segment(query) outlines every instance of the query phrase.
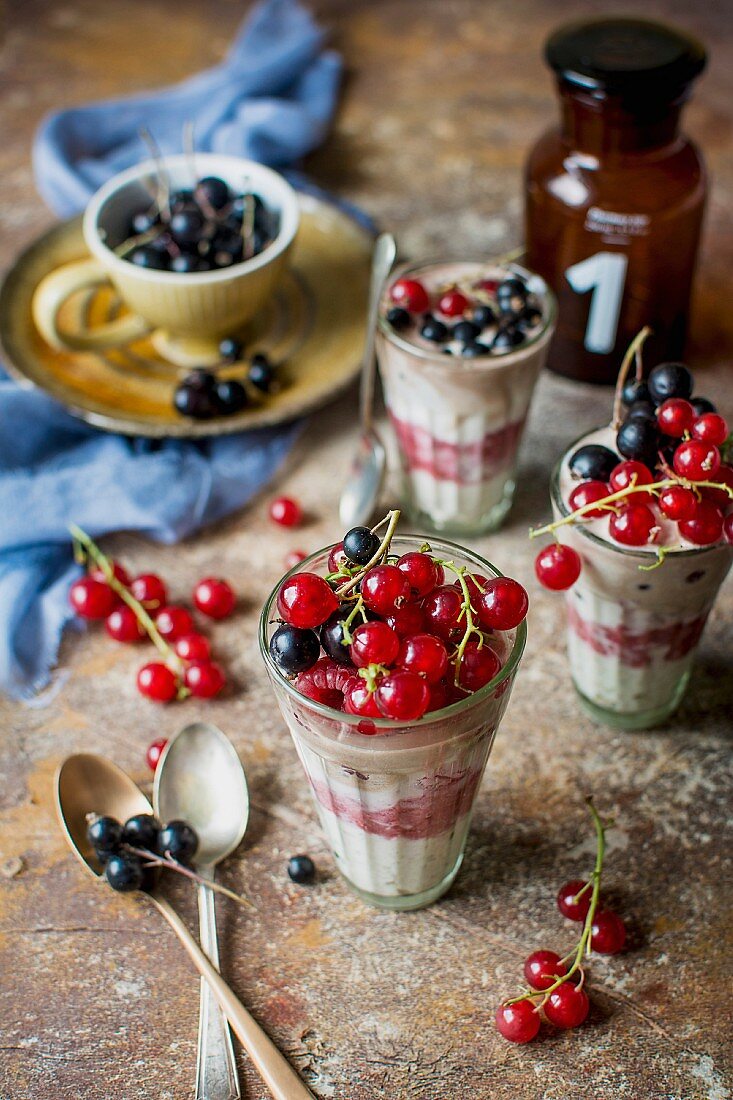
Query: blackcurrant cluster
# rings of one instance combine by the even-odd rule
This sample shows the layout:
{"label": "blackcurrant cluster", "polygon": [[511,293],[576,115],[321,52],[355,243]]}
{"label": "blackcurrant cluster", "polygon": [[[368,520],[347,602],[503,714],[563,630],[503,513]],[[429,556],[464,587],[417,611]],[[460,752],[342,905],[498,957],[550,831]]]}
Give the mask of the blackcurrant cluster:
{"label": "blackcurrant cluster", "polygon": [[418,315],[417,331],[424,340],[442,346],[445,354],[457,354],[464,358],[474,358],[505,353],[522,345],[542,321],[542,307],[520,275],[514,273],[504,280],[482,279],[470,285],[452,285],[431,296],[423,283],[415,279],[399,278],[390,289],[390,298],[393,304],[386,314],[386,319],[397,332],[404,332],[412,326]]}
{"label": "blackcurrant cluster", "polygon": [[260,196],[252,193],[233,194],[226,183],[218,177],[206,177],[197,181],[193,188],[173,191],[165,205],[158,202],[132,216],[128,229],[128,238],[119,251],[123,258],[140,267],[186,274],[226,268],[252,258],[264,250],[276,236],[279,229],[278,214],[268,207]]}
{"label": "blackcurrant cluster", "polygon": [[157,869],[172,862],[187,865],[196,853],[199,841],[195,830],[184,821],[174,820],[163,826],[152,814],[136,814],[123,824],[113,817],[93,815],[88,823],[87,838],[104,870],[105,878],[111,887],[120,892],[151,889],[155,886]]}
{"label": "blackcurrant cluster", "polygon": [[[278,372],[265,354],[257,353],[251,359],[242,378],[219,378],[215,371],[202,368],[191,371],[178,385],[174,394],[174,406],[181,415],[200,420],[231,416],[243,411],[252,401],[275,391],[278,380]],[[224,363],[235,363],[241,360],[243,352],[242,344],[234,338],[225,338],[218,347]]]}

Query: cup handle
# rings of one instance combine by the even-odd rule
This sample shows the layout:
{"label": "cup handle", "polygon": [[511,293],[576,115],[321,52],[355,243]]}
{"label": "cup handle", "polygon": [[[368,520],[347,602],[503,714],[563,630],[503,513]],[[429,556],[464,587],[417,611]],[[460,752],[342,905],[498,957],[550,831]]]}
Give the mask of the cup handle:
{"label": "cup handle", "polygon": [[32,311],[34,321],[41,335],[48,344],[59,350],[88,351],[127,344],[146,335],[153,328],[144,318],[135,314],[128,314],[90,329],[82,329],[75,332],[61,331],[58,315],[65,301],[75,292],[109,283],[108,276],[99,262],[94,257],[69,263],[50,273],[39,284],[33,296]]}

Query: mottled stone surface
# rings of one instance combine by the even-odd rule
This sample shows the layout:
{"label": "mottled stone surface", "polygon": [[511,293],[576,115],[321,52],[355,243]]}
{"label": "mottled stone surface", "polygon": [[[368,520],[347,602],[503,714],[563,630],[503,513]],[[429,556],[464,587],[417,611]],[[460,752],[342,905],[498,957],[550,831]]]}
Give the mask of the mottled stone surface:
{"label": "mottled stone surface", "polygon": [[[0,1098],[6,1100],[180,1100],[193,1095],[198,984],[177,943],[145,904],[122,902],[81,875],[54,826],[50,796],[54,765],[65,753],[85,748],[106,752],[143,782],[146,743],[205,712],[232,736],[248,770],[255,810],[243,848],[222,873],[228,883],[253,897],[257,913],[220,903],[223,973],[321,1097],[441,1100],[725,1100],[733,1094],[729,836],[733,586],[725,588],[704,636],[694,686],[670,728],[636,735],[601,731],[582,716],[573,700],[562,643],[562,606],[533,583],[527,525],[546,516],[547,471],[565,442],[607,413],[609,394],[545,377],[536,396],[515,509],[505,530],[475,545],[529,583],[532,599],[527,655],[480,794],[464,871],[444,902],[416,915],[394,915],[365,909],[336,876],[317,827],[303,776],[267,685],[254,638],[258,610],[293,545],[311,550],[338,536],[334,507],[353,433],[353,397],[317,415],[277,485],[303,501],[309,522],[295,534],[273,529],[266,520],[267,494],[235,518],[174,550],[122,535],[108,545],[133,568],[161,570],[180,599],[205,572],[226,574],[242,591],[242,612],[212,630],[217,651],[231,671],[232,689],[219,702],[158,710],[137,698],[132,681],[141,656],[93,632],[68,635],[62,652],[63,690],[42,710],[0,702],[0,862],[20,856],[24,869],[0,884]],[[519,240],[519,174],[526,146],[554,114],[549,81],[538,57],[548,27],[568,15],[605,11],[605,5],[535,0],[384,0],[370,3],[322,0],[351,69],[335,135],[309,167],[318,180],[357,201],[398,232],[404,253],[500,249]],[[49,107],[176,79],[220,56],[242,10],[233,0],[147,0],[27,0],[8,6],[0,109],[2,263],[52,219],[35,198],[29,167],[29,135]],[[569,949],[574,933],[554,909],[554,891],[564,879],[588,872],[594,848],[582,798],[589,790],[618,824],[610,836],[606,882],[633,929],[631,948],[620,958],[592,961],[592,1019],[579,1033],[551,1033],[527,1049],[508,1046],[492,1030],[493,1008],[519,986],[522,959],[535,946]],[[671,0],[630,3],[623,10],[668,16],[697,31],[714,49],[711,69],[688,112],[689,127],[704,143],[714,175],[692,359],[733,415],[730,367],[733,155],[730,139],[733,96],[733,23],[730,8]],[[314,888],[293,887],[283,871],[288,854],[311,851],[322,872]],[[264,1098],[264,1089],[241,1058],[247,1098]],[[193,921],[193,897],[181,887],[175,899]]]}

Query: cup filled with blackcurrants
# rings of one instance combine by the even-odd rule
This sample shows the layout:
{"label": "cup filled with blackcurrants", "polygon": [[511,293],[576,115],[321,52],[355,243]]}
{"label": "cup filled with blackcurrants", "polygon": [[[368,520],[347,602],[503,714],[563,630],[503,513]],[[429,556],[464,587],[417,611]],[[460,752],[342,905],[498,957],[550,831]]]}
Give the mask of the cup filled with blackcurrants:
{"label": "cup filled with blackcurrants", "polygon": [[[83,237],[91,256],[56,269],[39,284],[33,300],[34,321],[50,345],[83,352],[124,345],[152,334],[154,346],[166,358],[183,365],[208,363],[217,359],[220,340],[240,331],[272,295],[284,271],[299,225],[299,205],[294,191],[281,175],[255,162],[232,156],[198,153],[145,162],[122,173],[103,186],[89,202],[83,218]],[[93,327],[71,326],[62,307],[75,293],[112,283],[127,311]]]}

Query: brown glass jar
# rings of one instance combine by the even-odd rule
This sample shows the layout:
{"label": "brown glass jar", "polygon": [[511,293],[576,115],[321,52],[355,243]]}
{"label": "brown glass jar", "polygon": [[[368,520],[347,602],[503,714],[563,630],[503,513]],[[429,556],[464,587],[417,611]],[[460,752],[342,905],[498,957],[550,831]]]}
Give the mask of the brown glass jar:
{"label": "brown glass jar", "polygon": [[546,42],[545,57],[557,76],[561,105],[561,124],[543,135],[530,153],[526,171],[526,222],[527,266],[540,274],[557,294],[560,318],[548,362],[550,369],[573,378],[596,383],[614,382],[625,346],[645,324],[653,328],[646,360],[651,363],[680,356],[685,339],[691,290],[706,196],[706,170],[697,148],[679,132],[680,113],[692,83],[705,66],[706,56],[700,42],[659,23],[623,18],[574,23],[560,28]]}

